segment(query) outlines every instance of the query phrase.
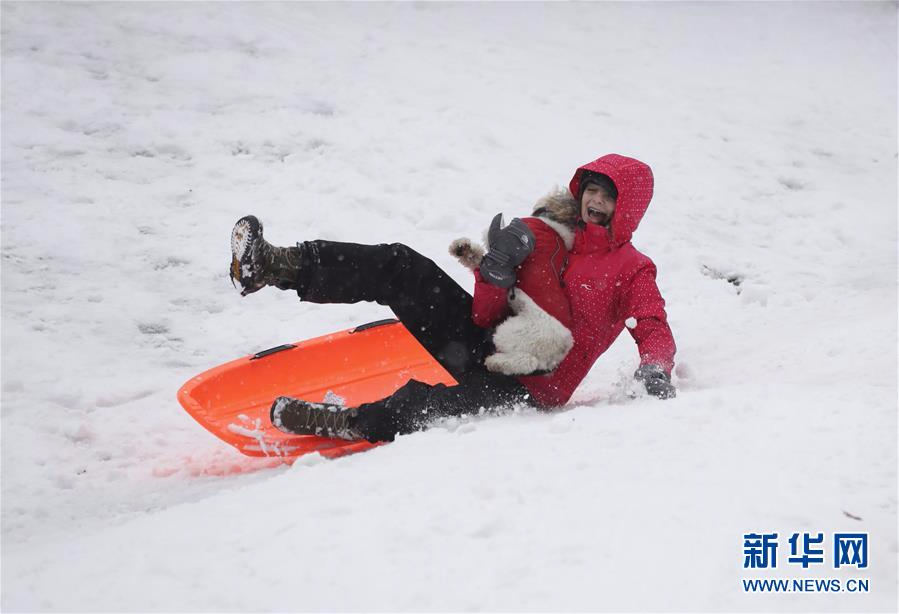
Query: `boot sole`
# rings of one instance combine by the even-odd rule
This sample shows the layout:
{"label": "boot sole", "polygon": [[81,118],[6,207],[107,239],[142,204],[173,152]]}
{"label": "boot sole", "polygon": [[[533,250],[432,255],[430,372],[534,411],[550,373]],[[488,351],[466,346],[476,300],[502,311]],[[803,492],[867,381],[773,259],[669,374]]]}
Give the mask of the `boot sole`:
{"label": "boot sole", "polygon": [[230,275],[232,282],[235,286],[240,285],[241,294],[245,295],[258,289],[263,286],[254,287],[252,279],[252,269],[250,247],[262,235],[262,223],[254,216],[246,216],[236,222],[231,232],[231,247],[232,259],[230,269]]}

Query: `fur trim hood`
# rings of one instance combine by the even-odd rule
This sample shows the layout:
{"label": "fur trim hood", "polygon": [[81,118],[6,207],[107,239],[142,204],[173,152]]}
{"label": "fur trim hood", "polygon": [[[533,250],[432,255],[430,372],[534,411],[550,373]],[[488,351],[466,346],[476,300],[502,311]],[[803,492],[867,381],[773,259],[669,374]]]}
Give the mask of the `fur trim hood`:
{"label": "fur trim hood", "polygon": [[535,203],[532,215],[536,217],[546,216],[555,221],[573,228],[580,219],[580,208],[575,198],[564,188],[556,186],[553,190],[541,198]]}
{"label": "fur trim hood", "polygon": [[572,249],[574,243],[575,233],[580,216],[580,208],[577,202],[566,189],[557,186],[554,190],[541,198],[535,203],[532,215],[540,219],[549,226],[562,238],[568,250]]}

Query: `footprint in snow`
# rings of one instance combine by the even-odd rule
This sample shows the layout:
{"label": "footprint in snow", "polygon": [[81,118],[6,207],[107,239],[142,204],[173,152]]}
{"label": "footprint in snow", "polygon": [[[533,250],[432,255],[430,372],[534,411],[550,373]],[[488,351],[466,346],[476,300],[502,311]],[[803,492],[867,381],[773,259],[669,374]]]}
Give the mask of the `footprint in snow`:
{"label": "footprint in snow", "polygon": [[170,330],[168,326],[162,323],[146,322],[136,324],[139,330],[142,334],[149,335],[162,335],[167,334]]}

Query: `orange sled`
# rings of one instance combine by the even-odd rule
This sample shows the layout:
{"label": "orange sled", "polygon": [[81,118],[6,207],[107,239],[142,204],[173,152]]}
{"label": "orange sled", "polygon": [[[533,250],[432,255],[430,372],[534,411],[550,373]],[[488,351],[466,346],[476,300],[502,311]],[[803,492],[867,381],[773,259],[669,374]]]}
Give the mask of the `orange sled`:
{"label": "orange sled", "polygon": [[451,385],[457,383],[396,319],[375,322],[305,341],[280,346],[223,364],[198,375],[184,384],[178,393],[178,400],[187,412],[208,430],[246,455],[293,457],[316,451],[327,457],[336,457],[369,449],[378,445],[363,441],[359,442],[286,434],[271,425],[269,417],[270,406],[277,396],[289,396],[315,402],[323,401],[329,392],[343,399],[348,407],[386,397],[411,379],[433,384],[440,383]]}

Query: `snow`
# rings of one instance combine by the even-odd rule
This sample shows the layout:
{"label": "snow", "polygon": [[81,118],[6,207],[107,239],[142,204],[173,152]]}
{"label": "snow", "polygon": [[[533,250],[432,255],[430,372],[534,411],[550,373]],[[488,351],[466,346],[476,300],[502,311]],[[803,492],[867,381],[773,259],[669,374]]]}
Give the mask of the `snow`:
{"label": "snow", "polygon": [[[894,3],[368,4],[264,3],[16,3],[2,5],[2,602],[4,611],[537,610],[895,611],[897,543],[897,298],[896,7]],[[473,281],[445,248],[456,237],[476,235],[498,211],[514,218],[581,164],[609,151],[633,155],[653,166],[657,191],[634,243],[654,259],[678,346],[675,400],[646,398],[630,379],[639,359],[627,334],[599,361],[564,413],[519,412],[454,420],[365,453],[328,462],[315,454],[293,464],[242,456],[195,424],[174,399],[178,387],[195,374],[235,357],[392,315],[379,305],[312,305],[272,289],[242,299],[227,280],[229,232],[237,218],[253,212],[275,244],[318,238],[362,242],[404,242],[431,257],[468,289]],[[788,534],[867,530],[871,557],[867,570],[796,568],[785,563]],[[869,577],[870,593],[746,594],[739,582],[743,577]],[[781,563],[769,572],[742,569],[744,533],[779,532]]]}

